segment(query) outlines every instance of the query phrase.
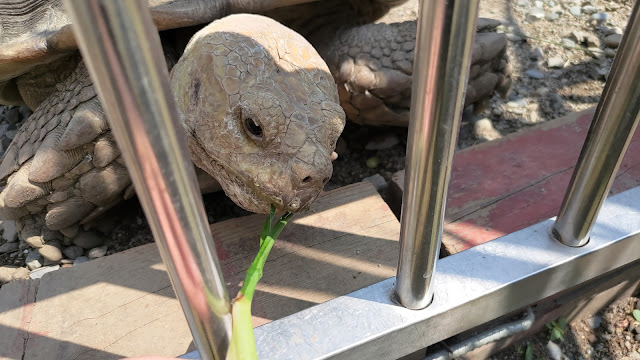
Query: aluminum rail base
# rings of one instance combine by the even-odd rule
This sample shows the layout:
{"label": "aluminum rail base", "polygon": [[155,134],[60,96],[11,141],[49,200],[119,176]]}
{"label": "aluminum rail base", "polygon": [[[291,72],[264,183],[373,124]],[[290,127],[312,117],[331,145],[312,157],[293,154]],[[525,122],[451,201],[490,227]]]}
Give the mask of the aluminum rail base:
{"label": "aluminum rail base", "polygon": [[[598,217],[588,245],[578,248],[565,246],[550,237],[554,219],[548,220],[462,252],[439,260],[435,285],[435,298],[430,306],[421,310],[409,310],[395,303],[392,298],[395,278],[389,279],[265,325],[255,328],[259,359],[323,359],[328,358],[351,359],[391,359],[410,354],[457,334],[543,299],[640,259],[640,186],[607,199]],[[198,359],[197,353],[189,353],[187,358]]]}

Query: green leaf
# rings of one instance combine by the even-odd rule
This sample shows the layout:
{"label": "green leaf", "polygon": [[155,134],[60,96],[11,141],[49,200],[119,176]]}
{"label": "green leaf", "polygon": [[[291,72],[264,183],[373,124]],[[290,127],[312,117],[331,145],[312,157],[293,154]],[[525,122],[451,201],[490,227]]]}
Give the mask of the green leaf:
{"label": "green leaf", "polygon": [[551,333],[550,340],[553,341],[560,339],[562,339],[562,333],[557,328],[553,328],[551,331]]}
{"label": "green leaf", "polygon": [[561,317],[560,319],[559,317],[557,324],[560,329],[563,330],[566,328],[567,323],[567,319],[565,317]]}
{"label": "green leaf", "polygon": [[638,309],[634,309],[636,310],[633,310],[632,314],[635,319],[640,322],[640,310]]}
{"label": "green leaf", "polygon": [[530,343],[527,343],[527,346],[525,352],[525,357],[524,355],[525,360],[533,360],[533,352],[532,347]]}

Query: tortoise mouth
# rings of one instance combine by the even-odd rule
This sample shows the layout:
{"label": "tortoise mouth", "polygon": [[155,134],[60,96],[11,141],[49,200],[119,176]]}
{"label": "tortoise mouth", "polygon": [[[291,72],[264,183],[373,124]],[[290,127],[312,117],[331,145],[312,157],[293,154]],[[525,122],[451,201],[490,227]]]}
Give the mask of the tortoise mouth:
{"label": "tortoise mouth", "polygon": [[322,188],[317,189],[313,188],[297,189],[290,187],[286,189],[275,189],[270,186],[261,186],[250,181],[236,171],[231,167],[226,165],[211,156],[209,164],[212,171],[209,172],[219,183],[226,195],[230,197],[237,205],[248,211],[261,214],[268,214],[272,205],[279,211],[297,212],[308,208],[321,192]]}

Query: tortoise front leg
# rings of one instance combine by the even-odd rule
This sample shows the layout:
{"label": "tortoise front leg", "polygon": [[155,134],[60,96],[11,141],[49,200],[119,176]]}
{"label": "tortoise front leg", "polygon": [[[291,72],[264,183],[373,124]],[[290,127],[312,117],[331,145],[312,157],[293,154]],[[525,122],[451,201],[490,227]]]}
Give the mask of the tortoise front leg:
{"label": "tortoise front leg", "polygon": [[[315,41],[315,45],[329,66],[338,86],[341,104],[350,120],[360,124],[377,125],[408,126],[416,27],[416,20],[391,24],[371,24],[344,29],[335,33],[329,40]],[[465,107],[474,105],[476,112],[484,110],[495,90],[505,96],[511,86],[510,69],[505,51],[507,42],[505,35],[492,32],[477,34],[473,50],[471,68],[465,102]]]}

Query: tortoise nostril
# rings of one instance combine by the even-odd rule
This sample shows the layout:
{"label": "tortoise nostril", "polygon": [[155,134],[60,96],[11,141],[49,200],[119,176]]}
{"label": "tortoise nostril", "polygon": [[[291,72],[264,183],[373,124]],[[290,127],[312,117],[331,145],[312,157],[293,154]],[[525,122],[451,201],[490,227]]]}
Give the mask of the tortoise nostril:
{"label": "tortoise nostril", "polygon": [[306,176],[302,181],[302,183],[306,184],[310,182],[311,182],[312,178],[311,176]]}

